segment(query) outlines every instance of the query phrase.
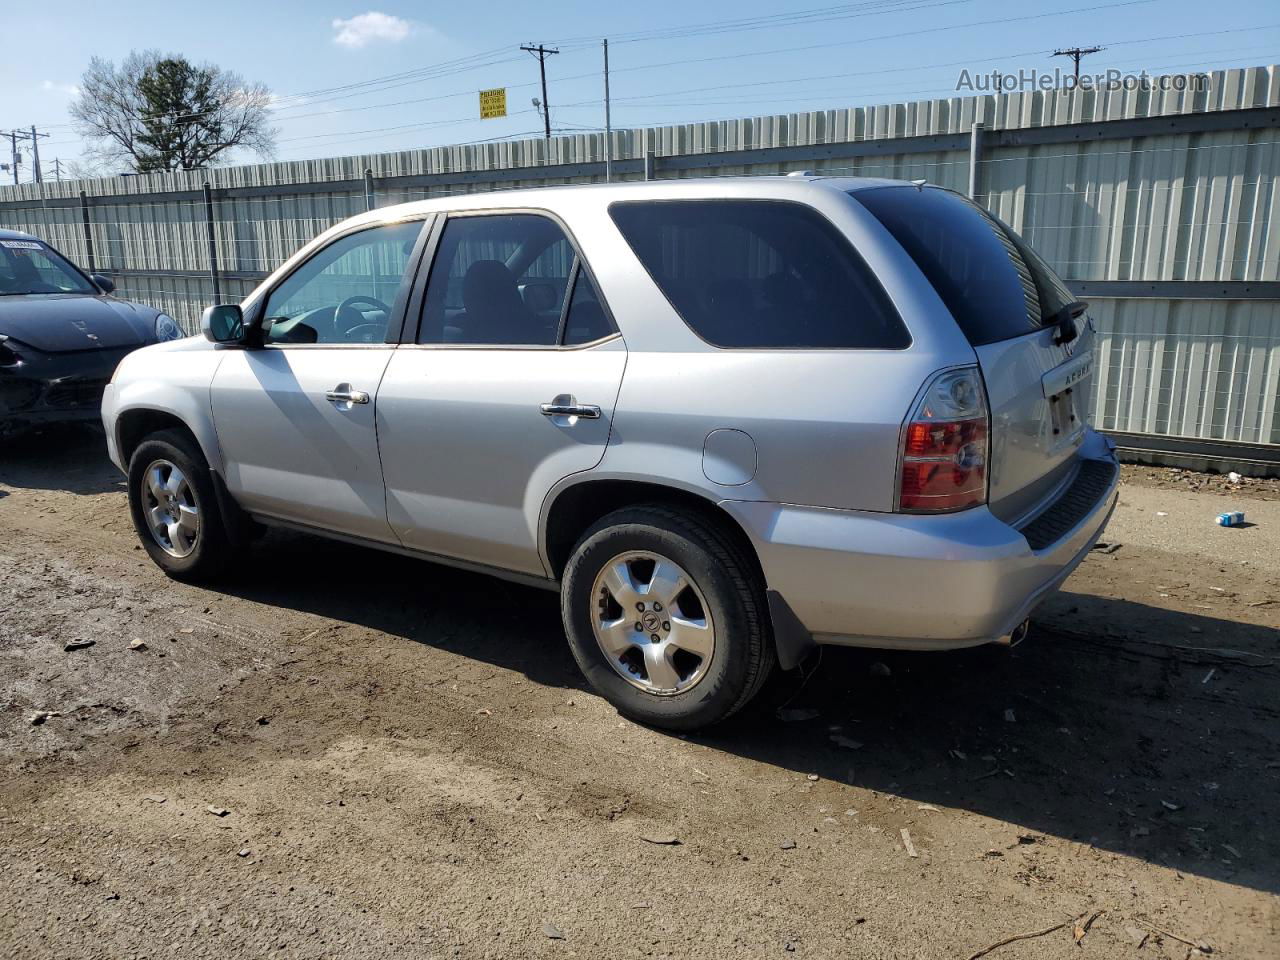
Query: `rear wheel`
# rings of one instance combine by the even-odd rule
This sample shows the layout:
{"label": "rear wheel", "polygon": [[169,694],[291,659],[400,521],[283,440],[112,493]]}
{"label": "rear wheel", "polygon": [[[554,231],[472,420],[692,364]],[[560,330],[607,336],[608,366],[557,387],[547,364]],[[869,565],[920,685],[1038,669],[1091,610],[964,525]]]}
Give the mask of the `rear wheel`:
{"label": "rear wheel", "polygon": [[129,477],[129,496],[132,519],[143,547],[158,566],[171,576],[183,580],[200,580],[214,577],[225,569],[233,552],[227,537],[208,466],[197,444],[187,435],[175,429],[154,433],[138,445],[130,460]]}
{"label": "rear wheel", "polygon": [[718,528],[696,515],[657,505],[622,509],[603,518],[582,537],[567,563],[562,584],[562,615],[574,657],[592,685],[622,713],[640,721],[672,729],[691,730],[719,722],[743,707],[758,691],[774,667],[774,652],[766,618],[763,591],[750,563]]}

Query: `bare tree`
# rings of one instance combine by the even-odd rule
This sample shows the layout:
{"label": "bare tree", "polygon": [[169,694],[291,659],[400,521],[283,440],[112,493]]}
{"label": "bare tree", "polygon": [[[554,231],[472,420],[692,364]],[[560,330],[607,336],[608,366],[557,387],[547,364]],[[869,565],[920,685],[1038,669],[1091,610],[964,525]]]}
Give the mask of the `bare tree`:
{"label": "bare tree", "polygon": [[198,169],[227,161],[233,148],[245,148],[268,158],[274,151],[275,130],[269,124],[270,93],[263,83],[247,84],[240,75],[210,64],[194,65],[183,57],[152,51],[134,51],[118,67],[112,62],[93,57],[80,85],[80,93],[69,107],[77,131],[91,142],[86,158],[91,164],[118,168],[123,163],[139,173]]}
{"label": "bare tree", "polygon": [[63,167],[66,179],[75,180],[96,178],[109,176],[118,171],[118,166],[105,165],[100,157],[82,156],[81,158],[64,162]]}

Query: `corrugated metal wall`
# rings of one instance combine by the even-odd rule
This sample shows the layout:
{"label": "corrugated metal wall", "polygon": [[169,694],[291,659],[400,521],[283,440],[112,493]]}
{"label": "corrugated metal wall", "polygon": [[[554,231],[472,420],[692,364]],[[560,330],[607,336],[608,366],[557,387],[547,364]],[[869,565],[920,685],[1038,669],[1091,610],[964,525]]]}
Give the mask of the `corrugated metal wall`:
{"label": "corrugated metal wall", "polygon": [[1250,442],[1280,443],[1280,304],[1273,301],[1115,299],[1097,301],[1091,310],[1100,333],[1100,354],[1095,378],[1094,423],[1105,429],[1148,434]]}
{"label": "corrugated metal wall", "polygon": [[[1024,234],[1069,281],[1272,282],[1280,280],[1277,178],[1280,166],[1280,67],[1215,71],[1201,91],[1058,91],[961,98],[622,131],[612,135],[615,179],[638,179],[649,155],[655,177],[781,173],[796,170],[921,179],[966,192],[970,181],[968,135],[978,121],[988,130],[977,167],[978,199]],[[323,228],[366,208],[365,171],[376,179],[378,205],[458,193],[603,179],[604,136],[584,135],[223,168],[199,172],[0,188],[0,223],[43,236],[82,264],[89,260],[78,193],[87,193],[95,263],[117,277],[121,295],[157,304],[191,329],[212,297],[204,182],[215,190],[213,223],[223,299],[243,297],[256,281]],[[1114,430],[1280,444],[1280,305],[1274,300],[1181,297],[1162,295],[1129,300],[1088,292],[1102,337],[1095,403],[1099,424]],[[1211,119],[1218,113],[1225,122],[1192,124],[1187,132],[1132,131],[1142,118]],[[1057,127],[1093,125],[1073,141],[1017,144]]]}

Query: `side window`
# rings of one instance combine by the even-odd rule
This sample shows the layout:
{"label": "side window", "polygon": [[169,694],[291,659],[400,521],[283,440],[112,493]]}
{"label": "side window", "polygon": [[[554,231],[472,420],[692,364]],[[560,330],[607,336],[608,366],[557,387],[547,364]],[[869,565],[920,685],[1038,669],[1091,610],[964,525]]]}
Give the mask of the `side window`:
{"label": "side window", "polygon": [[937,187],[889,186],[852,191],[852,196],[872,213],[911,256],[942,299],[971,344],[979,346],[1025,335],[1052,321],[1075,298],[1052,269],[1009,226],[978,205],[952,191]]}
{"label": "side window", "polygon": [[614,327],[603,307],[595,286],[587,272],[579,265],[566,315],[562,343],[567,346],[586,344],[610,335],[614,332]]}
{"label": "side window", "polygon": [[476,344],[555,345],[575,260],[575,252],[561,228],[550,218],[533,214],[498,214],[451,217],[447,222],[431,269],[417,342],[425,344]]}
{"label": "side window", "polygon": [[270,293],[264,314],[270,325],[264,331],[264,342],[279,344],[308,344],[383,343],[394,304],[417,237],[423,226],[422,220],[375,227],[339,238],[312,256]]}
{"label": "side window", "polygon": [[723,348],[816,349],[851,348],[902,349],[911,343],[905,326],[876,277],[838,229],[814,209],[796,202],[749,200],[625,201],[610,206],[610,215],[649,274],[687,324],[704,340]]}

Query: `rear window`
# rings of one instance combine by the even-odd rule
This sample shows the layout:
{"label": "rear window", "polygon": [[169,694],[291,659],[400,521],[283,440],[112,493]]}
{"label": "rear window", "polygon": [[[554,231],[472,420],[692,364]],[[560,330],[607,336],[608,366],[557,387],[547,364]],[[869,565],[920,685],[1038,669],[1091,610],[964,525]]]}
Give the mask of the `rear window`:
{"label": "rear window", "polygon": [[761,200],[692,200],[688,201],[634,201],[611,204],[610,213],[627,242],[682,318],[702,339],[723,348],[814,349],[837,348],[900,349],[910,346],[910,336],[881,285],[841,233],[824,217],[808,206],[793,202]]}
{"label": "rear window", "polygon": [[971,344],[982,345],[1023,335],[1055,321],[1057,314],[1073,300],[1071,293],[1044,260],[1032,250],[1017,233],[976,204],[954,192],[935,187],[895,186],[853,191],[852,196],[870,211],[908,252],[937,291]]}

